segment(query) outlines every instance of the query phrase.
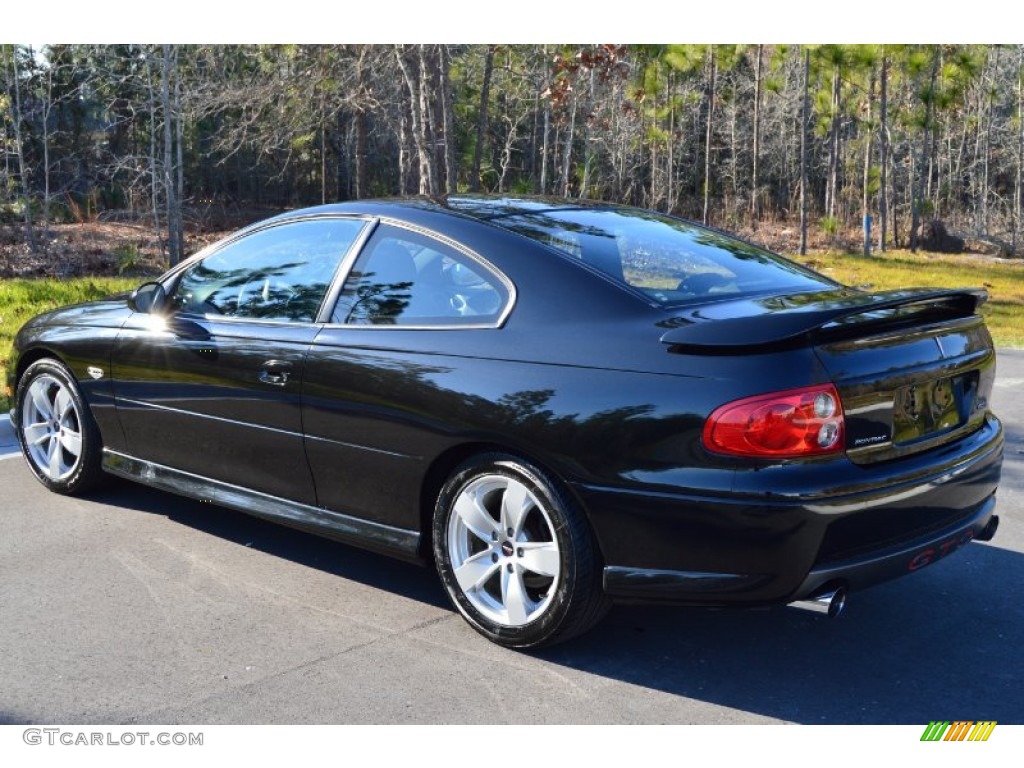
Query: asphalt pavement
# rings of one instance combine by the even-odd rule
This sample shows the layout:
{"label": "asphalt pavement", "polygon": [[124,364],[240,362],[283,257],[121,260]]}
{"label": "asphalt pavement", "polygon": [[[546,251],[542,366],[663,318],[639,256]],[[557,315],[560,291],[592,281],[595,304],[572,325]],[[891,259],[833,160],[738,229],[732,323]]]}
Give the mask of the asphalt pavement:
{"label": "asphalt pavement", "polygon": [[[432,572],[231,512],[127,483],[85,500],[47,493],[18,459],[0,461],[0,723],[521,723],[693,723],[924,724],[936,719],[995,720],[1002,724],[1024,722],[1024,616],[1018,590],[1024,574],[1024,351],[1002,351],[993,403],[1007,430],[1006,459],[998,509],[1002,524],[992,543],[977,543],[907,578],[852,595],[846,614],[834,622],[800,610],[724,611],[618,606],[596,630],[575,641],[530,655],[504,650],[479,637],[450,609]],[[9,424],[0,419],[0,459],[12,444]]]}
{"label": "asphalt pavement", "polygon": [[20,455],[18,441],[11,427],[9,416],[3,413],[0,417],[0,460],[14,456]]}

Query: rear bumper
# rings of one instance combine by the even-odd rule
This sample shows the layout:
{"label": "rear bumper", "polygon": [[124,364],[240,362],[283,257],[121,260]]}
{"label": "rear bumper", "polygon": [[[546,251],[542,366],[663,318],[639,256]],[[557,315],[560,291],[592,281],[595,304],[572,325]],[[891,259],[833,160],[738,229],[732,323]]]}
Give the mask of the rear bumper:
{"label": "rear bumper", "polygon": [[[992,416],[980,430],[955,444],[881,466],[819,465],[817,477],[805,464],[763,473],[764,492],[737,494],[731,497],[576,487],[590,513],[605,558],[604,589],[615,600],[712,605],[760,605],[782,603],[813,596],[834,585],[856,590],[914,572],[950,554],[982,535],[992,519],[1002,460],[1003,434],[999,421]],[[801,494],[800,478],[818,481]],[[822,488],[820,473],[826,473],[833,486]],[[749,486],[750,476],[736,484]],[[787,488],[783,499],[777,488]]]}
{"label": "rear bumper", "polygon": [[818,595],[828,588],[841,585],[851,590],[858,590],[917,571],[951,554],[964,545],[980,538],[992,519],[995,506],[995,497],[991,496],[975,509],[965,521],[942,530],[926,538],[847,560],[835,562],[813,568],[793,596],[794,601]]}

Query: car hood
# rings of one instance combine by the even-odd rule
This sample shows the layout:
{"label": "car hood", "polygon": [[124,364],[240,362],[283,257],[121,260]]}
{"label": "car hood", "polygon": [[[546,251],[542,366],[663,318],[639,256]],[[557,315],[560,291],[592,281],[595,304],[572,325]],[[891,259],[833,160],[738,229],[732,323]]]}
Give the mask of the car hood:
{"label": "car hood", "polygon": [[128,293],[124,292],[102,299],[58,308],[39,314],[27,322],[23,327],[22,331],[51,326],[104,327],[119,326],[132,311],[127,304]]}
{"label": "car hood", "polygon": [[677,351],[696,352],[727,351],[782,346],[861,334],[868,330],[919,324],[973,315],[988,296],[983,289],[952,289],[944,290],[917,288],[871,293],[846,288],[837,290],[740,299],[701,305],[659,323],[666,329],[660,340]]}

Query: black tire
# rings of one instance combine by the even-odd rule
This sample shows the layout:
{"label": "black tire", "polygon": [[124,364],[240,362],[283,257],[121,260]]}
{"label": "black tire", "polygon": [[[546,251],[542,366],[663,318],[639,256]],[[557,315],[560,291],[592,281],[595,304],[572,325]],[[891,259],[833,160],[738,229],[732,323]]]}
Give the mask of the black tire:
{"label": "black tire", "polygon": [[564,641],[588,630],[604,616],[611,603],[602,591],[600,554],[588,523],[578,506],[553,478],[535,466],[512,456],[497,453],[477,456],[461,464],[445,484],[437,500],[433,522],[433,546],[439,576],[454,606],[477,631],[501,646],[519,649],[533,648]]}
{"label": "black tire", "polygon": [[101,468],[102,454],[102,438],[88,406],[82,398],[75,380],[66,367],[56,360],[45,358],[32,363],[19,379],[16,398],[19,425],[17,431],[20,444],[28,465],[38,480],[51,491],[67,495],[80,495],[98,487],[105,476]]}

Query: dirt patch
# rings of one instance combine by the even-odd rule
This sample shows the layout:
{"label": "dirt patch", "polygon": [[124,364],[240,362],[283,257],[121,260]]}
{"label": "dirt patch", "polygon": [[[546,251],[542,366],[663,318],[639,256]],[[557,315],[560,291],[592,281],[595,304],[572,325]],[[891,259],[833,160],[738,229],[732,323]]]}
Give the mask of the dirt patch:
{"label": "dirt patch", "polygon": [[[167,267],[167,258],[163,241],[154,234],[151,227],[131,223],[96,221],[84,223],[52,225],[47,232],[36,230],[37,248],[33,251],[25,241],[21,227],[9,226],[0,229],[0,277],[46,277],[65,278],[85,275],[106,276],[147,276],[161,274]],[[227,232],[203,231],[186,233],[186,254],[192,253],[224,236]]]}
{"label": "dirt patch", "polygon": [[[987,261],[991,257],[1020,261],[1009,243],[994,237],[960,237],[949,233],[941,222],[929,222],[927,226],[921,228],[922,239],[919,251],[922,256],[927,257],[932,254],[957,253],[972,258],[980,258]],[[800,233],[799,222],[761,221],[756,230],[746,223],[730,231],[740,237],[777,253],[796,253],[799,249]],[[843,228],[833,234],[825,233],[820,226],[812,224],[808,230],[808,253],[834,252],[861,253],[863,249],[863,231],[857,227]],[[877,253],[879,231],[877,221],[872,231],[872,253]],[[909,247],[904,237],[904,242],[888,244],[890,249],[901,250]]]}

